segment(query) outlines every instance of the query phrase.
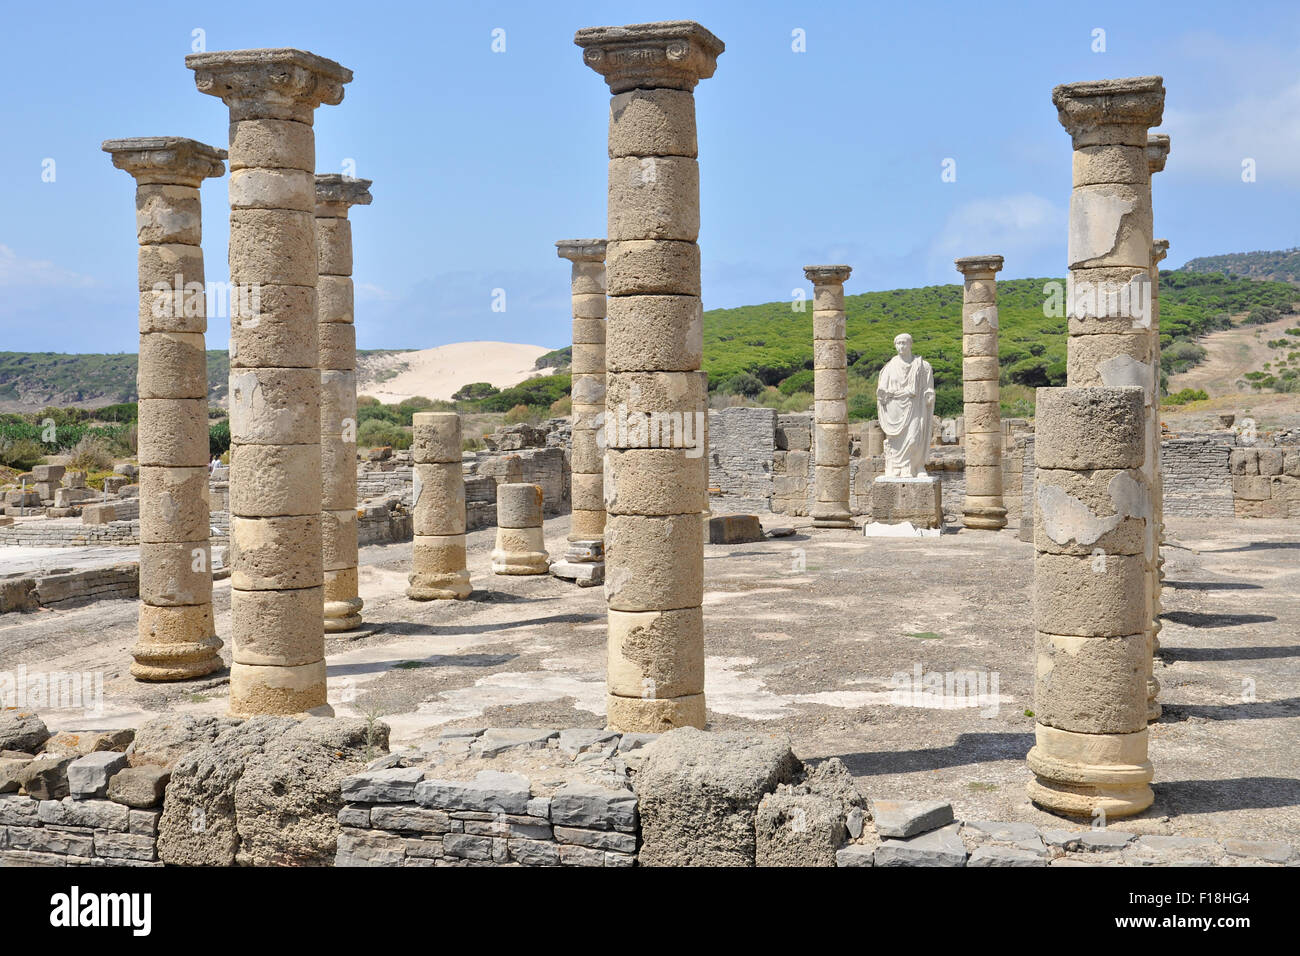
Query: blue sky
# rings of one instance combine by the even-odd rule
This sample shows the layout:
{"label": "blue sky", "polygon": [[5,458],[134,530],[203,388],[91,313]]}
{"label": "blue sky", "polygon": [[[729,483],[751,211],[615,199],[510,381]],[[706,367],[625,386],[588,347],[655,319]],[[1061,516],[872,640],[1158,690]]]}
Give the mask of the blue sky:
{"label": "blue sky", "polygon": [[[10,5],[0,52],[0,350],[135,351],[136,264],[132,182],[98,147],[108,137],[181,134],[224,147],[228,114],[221,101],[198,93],[183,60],[200,28],[208,50],[292,45],[338,60],[356,73],[341,105],[316,111],[317,171],[341,171],[350,159],[358,176],[374,179],[374,205],[353,210],[359,346],[422,348],[476,338],[559,346],[569,341],[568,264],[554,256],[555,240],[604,234],[608,90],[571,42],[579,27],[678,18],[697,19],[727,43],[715,76],[697,87],[705,309],[789,298],[808,262],[847,262],[855,271],[845,291],[856,292],[956,281],[955,256],[1001,252],[1007,278],[1063,273],[1071,146],[1049,99],[1055,83],[1159,72],[1168,90],[1163,130],[1172,136],[1171,161],[1155,183],[1156,235],[1171,239],[1170,266],[1200,255],[1300,245],[1300,6],[1292,2],[1141,4],[638,2],[358,4],[329,2],[174,3]],[[226,180],[203,187],[207,279],[226,280]],[[212,320],[208,347],[226,347],[226,321]],[[1242,182],[1241,162],[1255,159],[1257,181]],[[505,52],[492,52],[492,30],[505,30]],[[956,182],[942,182],[942,163],[955,159]],[[491,310],[497,288],[506,291],[506,312]],[[795,29],[805,32],[806,53],[791,49]],[[54,182],[41,181],[46,159],[54,159]],[[1093,52],[1096,29],[1105,30],[1105,52]]]}

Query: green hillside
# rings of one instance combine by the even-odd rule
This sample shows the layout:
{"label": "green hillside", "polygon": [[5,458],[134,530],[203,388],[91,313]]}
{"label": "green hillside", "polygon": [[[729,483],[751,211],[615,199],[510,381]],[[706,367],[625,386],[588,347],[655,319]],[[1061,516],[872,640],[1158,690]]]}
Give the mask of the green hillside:
{"label": "green hillside", "polygon": [[1300,283],[1300,247],[1276,251],[1257,251],[1196,258],[1188,261],[1181,270],[1201,274],[1218,272],[1247,278]]}
{"label": "green hillside", "polygon": [[[934,366],[939,414],[959,413],[961,405],[961,285],[943,285],[846,296],[851,415],[855,418],[874,417],[873,378],[893,353],[892,338],[904,329],[913,335],[917,352]],[[804,312],[793,311],[789,301],[705,312],[704,316],[704,364],[713,391],[805,408],[812,389],[812,303],[804,302]],[[1300,301],[1300,287],[1282,282],[1253,280],[1224,274],[1180,270],[1161,272],[1163,362],[1166,372],[1183,370],[1205,355],[1193,339],[1240,316],[1274,317],[1294,310]],[[96,407],[135,400],[136,355],[0,352],[0,408],[63,406]],[[1044,288],[1053,278],[999,281],[1002,384],[1020,387],[1021,401],[1032,399],[1029,388],[1065,383],[1066,318],[1044,315]],[[225,398],[229,359],[224,351],[208,351],[210,399]],[[501,404],[509,400],[531,407],[556,400],[549,385],[536,395],[492,394],[492,403]],[[538,368],[564,370],[570,357],[564,348],[542,357]]]}
{"label": "green hillside", "polygon": [[[893,337],[904,330],[912,334],[916,351],[934,366],[938,414],[959,413],[961,405],[961,285],[955,284],[845,296],[851,418],[873,417],[875,411],[870,386],[882,366],[893,355]],[[791,302],[770,303],[704,313],[704,361],[712,389],[756,396],[761,386],[776,386],[783,395],[812,391],[812,303],[804,303],[805,312],[793,311]],[[1229,325],[1229,318],[1265,306],[1288,312],[1300,301],[1300,289],[1283,283],[1170,271],[1161,273],[1161,337],[1166,369],[1197,355],[1192,341],[1203,333]],[[1044,286],[1053,279],[1023,279],[998,282],[1002,384],[1030,387],[1065,384],[1066,319],[1044,316]]]}

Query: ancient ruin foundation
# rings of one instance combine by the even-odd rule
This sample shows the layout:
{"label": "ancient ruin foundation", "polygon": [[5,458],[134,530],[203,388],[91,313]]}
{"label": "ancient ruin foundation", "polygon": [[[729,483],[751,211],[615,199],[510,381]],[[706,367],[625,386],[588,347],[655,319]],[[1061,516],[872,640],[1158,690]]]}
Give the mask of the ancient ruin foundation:
{"label": "ancient ruin foundation", "polygon": [[693,91],[699,79],[711,77],[724,44],[695,22],[675,22],[583,29],[575,37],[587,64],[606,79],[613,97],[610,103],[607,274],[608,294],[606,427],[607,599],[609,608],[607,721],[621,731],[660,731],[683,726],[704,727],[703,646],[703,512],[707,507],[707,462],[702,452],[708,384],[701,370],[702,316],[700,299],[699,180]]}
{"label": "ancient ruin foundation", "polygon": [[315,175],[315,220],[318,261],[317,298],[317,326],[321,383],[322,534],[324,581],[324,631],[330,633],[353,631],[361,627],[363,602],[358,591],[357,482],[356,457],[356,355],[353,298],[351,225],[347,215],[351,205],[370,205],[369,180],[349,178],[338,174]]}
{"label": "ancient ruin foundation", "polygon": [[131,673],[141,680],[175,680],[202,676],[222,667],[212,613],[212,573],[209,543],[208,449],[205,273],[201,245],[200,184],[204,178],[224,176],[225,151],[182,137],[152,137],[105,141],[103,149],[136,180],[136,215],[139,246],[140,342],[137,383],[139,402],[138,455],[140,466],[140,608],[137,644],[133,647]]}
{"label": "ancient ruin foundation", "polygon": [[518,575],[543,574],[549,569],[549,555],[545,547],[543,521],[543,493],[539,485],[524,483],[504,483],[497,487],[497,530],[495,547],[491,555],[491,568],[495,574]]}
{"label": "ancient ruin foundation", "polygon": [[466,599],[472,590],[466,564],[466,498],[461,460],[462,430],[460,415],[448,412],[424,412],[413,415],[413,516],[414,538],[413,564],[406,596],[414,600]]}
{"label": "ancient ruin foundation", "polygon": [[605,262],[606,246],[605,239],[576,239],[557,242],[557,255],[571,261],[572,353],[571,527],[565,559],[551,566],[551,573],[583,585],[597,585],[604,581],[604,531],[606,518],[603,487],[604,461],[602,431],[605,408],[606,349],[605,344],[606,290]]}
{"label": "ancient ruin foundation", "polygon": [[[1152,335],[1151,281],[1152,213],[1148,145],[1149,129],[1161,121],[1165,92],[1160,76],[1058,85],[1052,94],[1061,122],[1073,139],[1074,153],[1068,255],[1069,268],[1067,382],[1071,387],[1135,385],[1144,389],[1144,473],[1150,487],[1156,487],[1159,366]],[[1153,521],[1148,524],[1144,553],[1148,692],[1150,719],[1159,717],[1158,686],[1150,664],[1155,602],[1157,547]]]}
{"label": "ancient ruin foundation", "polygon": [[847,407],[846,325],[843,286],[852,269],[845,265],[812,265],[804,267],[805,276],[814,284],[813,339],[814,378],[814,471],[815,499],[813,507],[813,526],[819,528],[854,528],[849,503],[850,492],[849,463],[850,456]]}
{"label": "ancient ruin foundation", "polygon": [[1047,809],[1069,815],[1118,817],[1139,813],[1152,804],[1152,767],[1147,758],[1147,698],[1145,682],[1150,663],[1145,551],[1151,514],[1150,486],[1142,466],[1145,456],[1145,394],[1139,386],[1039,389],[1037,393],[1034,601],[1036,638],[1035,745],[1026,758],[1035,777],[1027,789],[1032,800]]}
{"label": "ancient ruin foundation", "polygon": [[332,61],[295,49],[204,52],[186,57],[201,92],[220,97],[230,109],[231,216],[229,258],[232,285],[257,289],[256,308],[233,310],[230,358],[232,617],[233,652],[230,691],[231,714],[296,713],[327,706],[322,612],[323,606],[320,379],[317,319],[313,112],[320,104],[339,104],[352,72]]}
{"label": "ancient ruin foundation", "polygon": [[1003,499],[1002,462],[1003,439],[1000,413],[998,341],[998,315],[996,299],[996,274],[1003,266],[1003,256],[992,255],[958,258],[954,262],[964,278],[962,317],[963,331],[963,374],[965,470],[966,483],[963,523],[969,529],[997,530],[1006,526],[1006,510]]}

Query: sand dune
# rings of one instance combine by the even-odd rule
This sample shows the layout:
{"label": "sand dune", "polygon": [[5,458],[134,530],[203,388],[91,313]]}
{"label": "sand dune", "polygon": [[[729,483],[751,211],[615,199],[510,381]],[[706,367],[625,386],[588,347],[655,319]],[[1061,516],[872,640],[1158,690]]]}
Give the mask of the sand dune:
{"label": "sand dune", "polygon": [[535,359],[552,349],[543,346],[487,341],[473,341],[446,345],[424,350],[358,357],[358,392],[386,403],[394,403],[415,396],[447,400],[463,385],[478,382],[487,382],[499,388],[512,386],[547,371],[534,368]]}

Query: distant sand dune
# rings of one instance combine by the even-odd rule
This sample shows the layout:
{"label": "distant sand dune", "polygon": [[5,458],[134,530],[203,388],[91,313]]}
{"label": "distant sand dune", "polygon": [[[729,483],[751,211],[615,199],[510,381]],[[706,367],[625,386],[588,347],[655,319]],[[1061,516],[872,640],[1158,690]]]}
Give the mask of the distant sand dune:
{"label": "distant sand dune", "polygon": [[[418,351],[359,356],[358,371],[358,393],[376,398],[385,403],[395,403],[414,396],[449,400],[458,389],[470,383],[487,382],[499,388],[506,388],[547,371],[534,368],[535,359],[552,350],[547,347],[523,344],[486,341],[476,341],[451,344]],[[396,375],[381,381],[382,376],[396,370]]]}

